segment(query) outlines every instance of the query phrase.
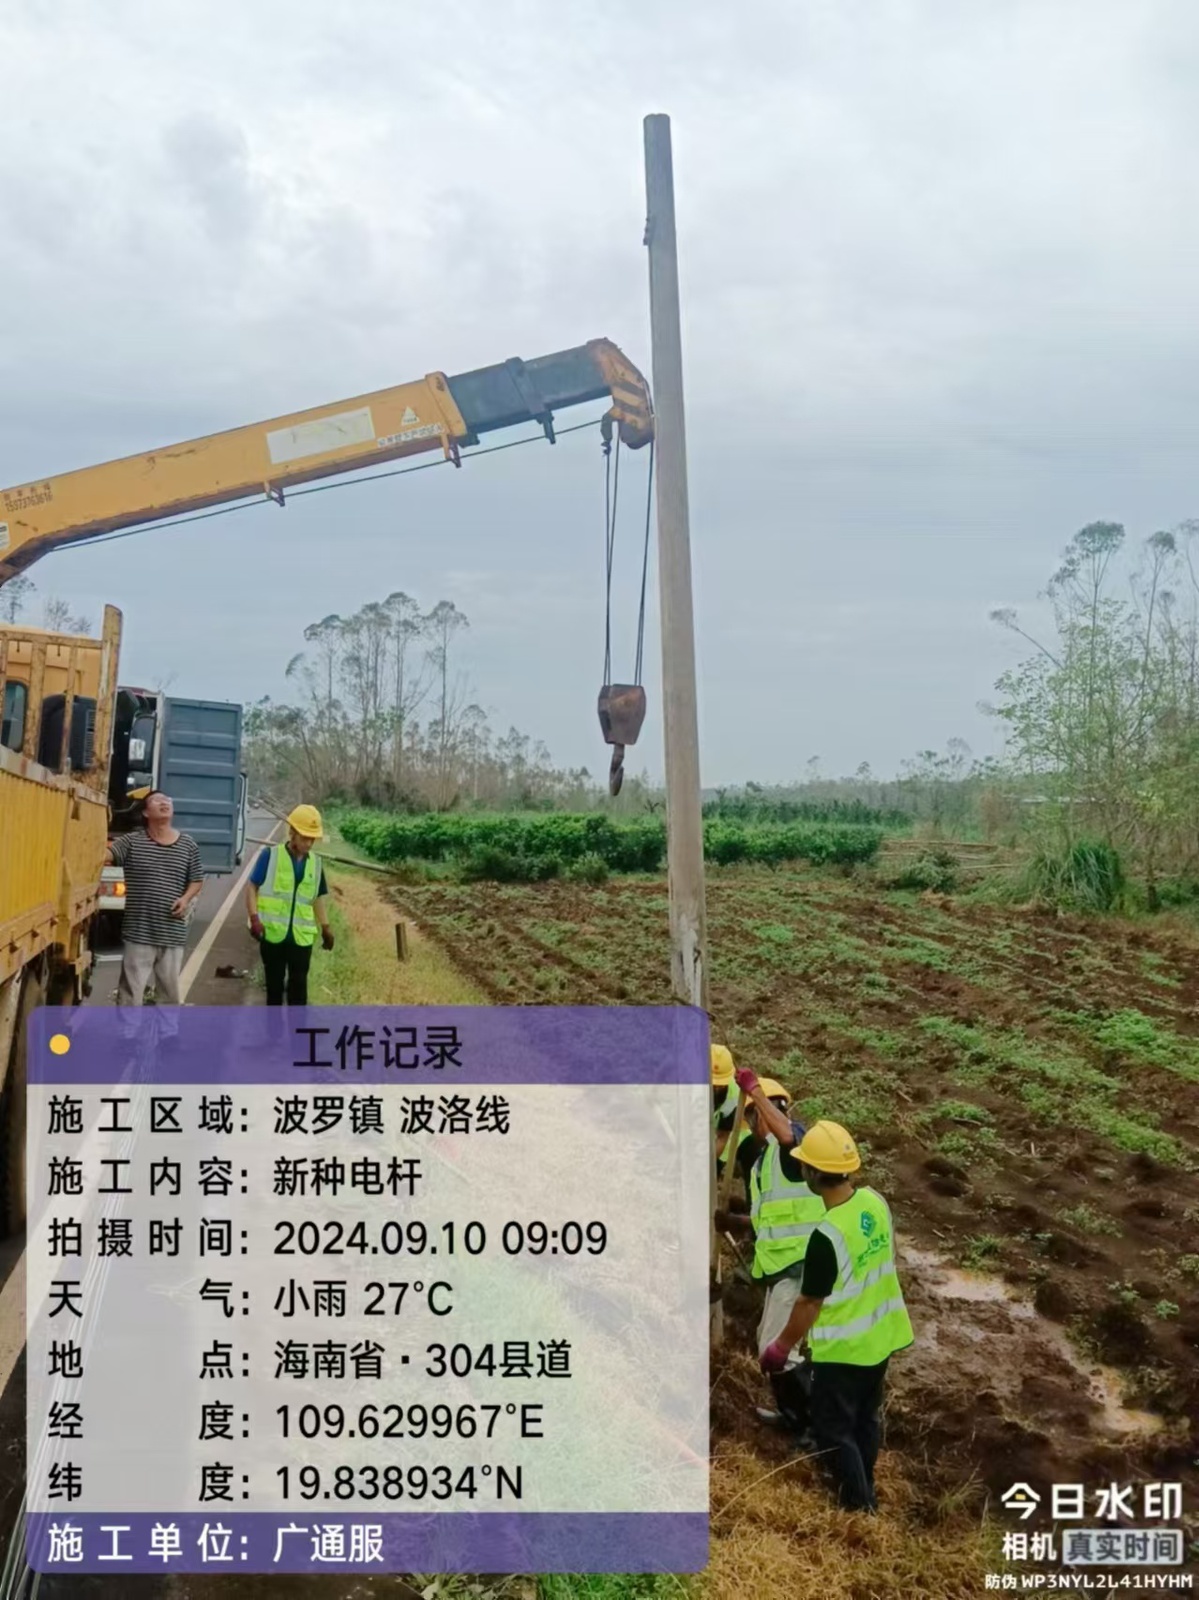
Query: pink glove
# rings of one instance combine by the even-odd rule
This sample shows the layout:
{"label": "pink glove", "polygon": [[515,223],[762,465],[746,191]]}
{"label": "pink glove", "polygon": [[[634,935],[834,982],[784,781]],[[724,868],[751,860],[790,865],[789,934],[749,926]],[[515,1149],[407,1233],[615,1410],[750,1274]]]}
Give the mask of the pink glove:
{"label": "pink glove", "polygon": [[783,1371],[789,1358],[790,1350],[781,1339],[777,1339],[766,1347],[759,1359],[761,1369],[763,1373],[775,1373]]}
{"label": "pink glove", "polygon": [[739,1089],[747,1095],[751,1094],[759,1085],[759,1080],[756,1074],[750,1068],[740,1068],[735,1073],[735,1080]]}
{"label": "pink glove", "polygon": [[251,935],[255,940],[259,941],[263,938],[264,928],[261,918],[257,915],[253,915],[250,919],[250,929]]}

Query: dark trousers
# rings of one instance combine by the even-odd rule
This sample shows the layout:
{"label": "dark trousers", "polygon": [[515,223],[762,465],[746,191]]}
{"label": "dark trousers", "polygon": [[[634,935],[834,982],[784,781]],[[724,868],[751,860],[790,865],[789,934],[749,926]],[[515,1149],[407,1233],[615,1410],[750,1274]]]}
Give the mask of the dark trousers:
{"label": "dark trousers", "polygon": [[847,1509],[874,1511],[877,1506],[874,1485],[874,1470],[881,1439],[880,1412],[888,1361],[869,1367],[823,1362],[814,1363],[811,1402],[812,1424],[824,1466],[831,1476],[841,1505]]}
{"label": "dark trousers", "polygon": [[305,1006],[308,1002],[307,984],[313,946],[299,946],[289,932],[283,941],[274,943],[262,939],[261,948],[266,986],[267,1006],[282,1006],[285,993],[288,1006]]}
{"label": "dark trousers", "polygon": [[806,1433],[811,1421],[811,1402],[812,1368],[810,1363],[806,1363],[769,1376],[776,1407],[791,1430],[798,1434]]}

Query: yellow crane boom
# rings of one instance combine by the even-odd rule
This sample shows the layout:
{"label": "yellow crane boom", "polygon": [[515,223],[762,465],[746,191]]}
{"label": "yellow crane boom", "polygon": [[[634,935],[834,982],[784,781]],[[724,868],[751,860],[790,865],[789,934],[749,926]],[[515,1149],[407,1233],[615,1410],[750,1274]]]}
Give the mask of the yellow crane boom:
{"label": "yellow crane boom", "polygon": [[451,377],[436,372],[413,382],[0,491],[0,586],[50,550],[108,533],[263,494],[282,502],[287,488],[438,448],[458,465],[460,449],[476,444],[482,434],[530,421],[541,424],[552,443],[555,411],[610,396],[613,404],[605,419],[631,449],[641,448],[653,438],[652,404],[646,380],[613,343],[601,339],[526,362],[518,358]]}

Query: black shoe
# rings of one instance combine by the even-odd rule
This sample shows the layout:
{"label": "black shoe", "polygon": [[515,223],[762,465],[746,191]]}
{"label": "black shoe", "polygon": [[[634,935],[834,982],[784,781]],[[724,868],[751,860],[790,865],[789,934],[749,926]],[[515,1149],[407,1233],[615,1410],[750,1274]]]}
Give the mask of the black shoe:
{"label": "black shoe", "polygon": [[762,1424],[777,1431],[789,1433],[797,1444],[807,1450],[814,1450],[816,1446],[815,1438],[809,1426],[783,1412],[763,1407],[755,1407],[755,1415]]}

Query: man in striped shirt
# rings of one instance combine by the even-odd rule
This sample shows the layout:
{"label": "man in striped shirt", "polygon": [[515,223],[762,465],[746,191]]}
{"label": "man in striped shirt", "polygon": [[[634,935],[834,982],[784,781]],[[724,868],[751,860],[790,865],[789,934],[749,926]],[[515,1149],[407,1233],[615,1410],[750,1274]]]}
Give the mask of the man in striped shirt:
{"label": "man in striped shirt", "polygon": [[143,804],[143,828],[116,838],[109,843],[105,862],[123,867],[126,887],[125,908],[122,918],[123,960],[116,1000],[117,1005],[143,1006],[146,987],[152,979],[157,1003],[180,1005],[179,985],[191,906],[204,885],[196,840],[172,826],[173,802],[162,791],[150,791]]}

